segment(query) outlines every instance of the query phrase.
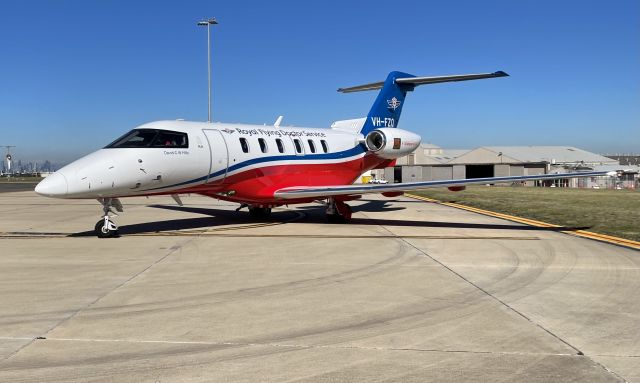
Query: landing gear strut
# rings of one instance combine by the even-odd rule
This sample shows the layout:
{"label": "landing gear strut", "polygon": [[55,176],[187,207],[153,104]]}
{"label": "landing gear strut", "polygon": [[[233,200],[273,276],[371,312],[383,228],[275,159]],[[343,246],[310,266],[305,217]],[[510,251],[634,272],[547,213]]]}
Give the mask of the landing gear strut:
{"label": "landing gear strut", "polygon": [[110,238],[118,236],[118,228],[116,224],[111,220],[109,213],[116,215],[118,215],[110,209],[113,207],[119,212],[123,212],[122,206],[120,202],[117,198],[101,198],[97,200],[103,205],[103,218],[96,223],[95,227],[95,231],[96,235],[100,238]]}
{"label": "landing gear strut", "polygon": [[352,211],[349,205],[348,205],[342,201],[336,200],[333,198],[329,198],[326,213],[327,220],[331,223],[347,223],[351,220]]}

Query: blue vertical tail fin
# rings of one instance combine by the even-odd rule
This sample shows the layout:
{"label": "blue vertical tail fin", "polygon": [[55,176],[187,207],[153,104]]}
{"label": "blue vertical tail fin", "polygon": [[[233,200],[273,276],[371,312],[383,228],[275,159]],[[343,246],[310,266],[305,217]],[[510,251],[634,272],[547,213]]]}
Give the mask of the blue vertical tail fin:
{"label": "blue vertical tail fin", "polygon": [[361,133],[365,135],[372,130],[385,127],[392,128],[396,127],[398,123],[407,92],[413,90],[415,86],[411,84],[399,84],[394,81],[398,78],[414,78],[415,76],[405,73],[395,71],[390,73],[385,81],[383,86],[369,112]]}

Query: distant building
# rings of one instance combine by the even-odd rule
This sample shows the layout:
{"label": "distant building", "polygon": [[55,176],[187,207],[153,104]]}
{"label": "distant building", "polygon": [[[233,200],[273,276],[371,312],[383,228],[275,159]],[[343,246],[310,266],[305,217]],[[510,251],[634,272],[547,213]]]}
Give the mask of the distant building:
{"label": "distant building", "polygon": [[640,155],[626,154],[617,154],[611,155],[607,154],[604,156],[617,160],[621,165],[625,165],[640,166]]}
{"label": "distant building", "polygon": [[[385,179],[391,182],[404,182],[508,176],[531,175],[588,170],[621,170],[621,165],[617,160],[570,146],[495,146],[481,147],[470,150],[452,149],[443,149],[436,145],[428,143],[420,146],[417,150],[405,157],[398,159],[394,168],[372,170],[372,177]],[[639,169],[626,167],[628,171],[620,178],[602,177],[548,181],[536,181],[526,182],[527,186],[590,187],[612,188],[616,187],[637,188]]]}

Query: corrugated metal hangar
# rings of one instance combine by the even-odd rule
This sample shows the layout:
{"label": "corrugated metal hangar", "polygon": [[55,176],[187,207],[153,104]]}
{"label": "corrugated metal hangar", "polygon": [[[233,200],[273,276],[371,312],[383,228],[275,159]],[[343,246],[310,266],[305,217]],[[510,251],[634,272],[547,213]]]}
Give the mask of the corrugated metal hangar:
{"label": "corrugated metal hangar", "polygon": [[[420,148],[411,154],[398,160],[395,167],[375,170],[370,174],[373,178],[384,179],[390,182],[410,182],[436,180],[461,179],[504,176],[533,175],[560,172],[567,172],[591,169],[604,169],[619,170],[620,166],[619,161],[570,146],[493,146],[481,147],[470,150],[444,149],[432,144],[421,144]],[[609,186],[610,180],[584,179],[559,181],[557,186],[588,187],[604,183]],[[624,187],[635,187],[638,172],[636,170],[627,180]],[[535,181],[527,184],[534,185]]]}

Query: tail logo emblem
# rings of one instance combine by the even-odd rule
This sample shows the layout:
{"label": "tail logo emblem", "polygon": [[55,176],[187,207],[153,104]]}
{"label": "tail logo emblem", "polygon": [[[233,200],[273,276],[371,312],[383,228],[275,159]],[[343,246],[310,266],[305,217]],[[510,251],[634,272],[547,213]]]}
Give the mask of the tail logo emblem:
{"label": "tail logo emblem", "polygon": [[393,99],[387,100],[387,104],[388,103],[390,109],[394,111],[398,108],[400,107],[401,103],[402,102],[395,97],[391,98]]}

